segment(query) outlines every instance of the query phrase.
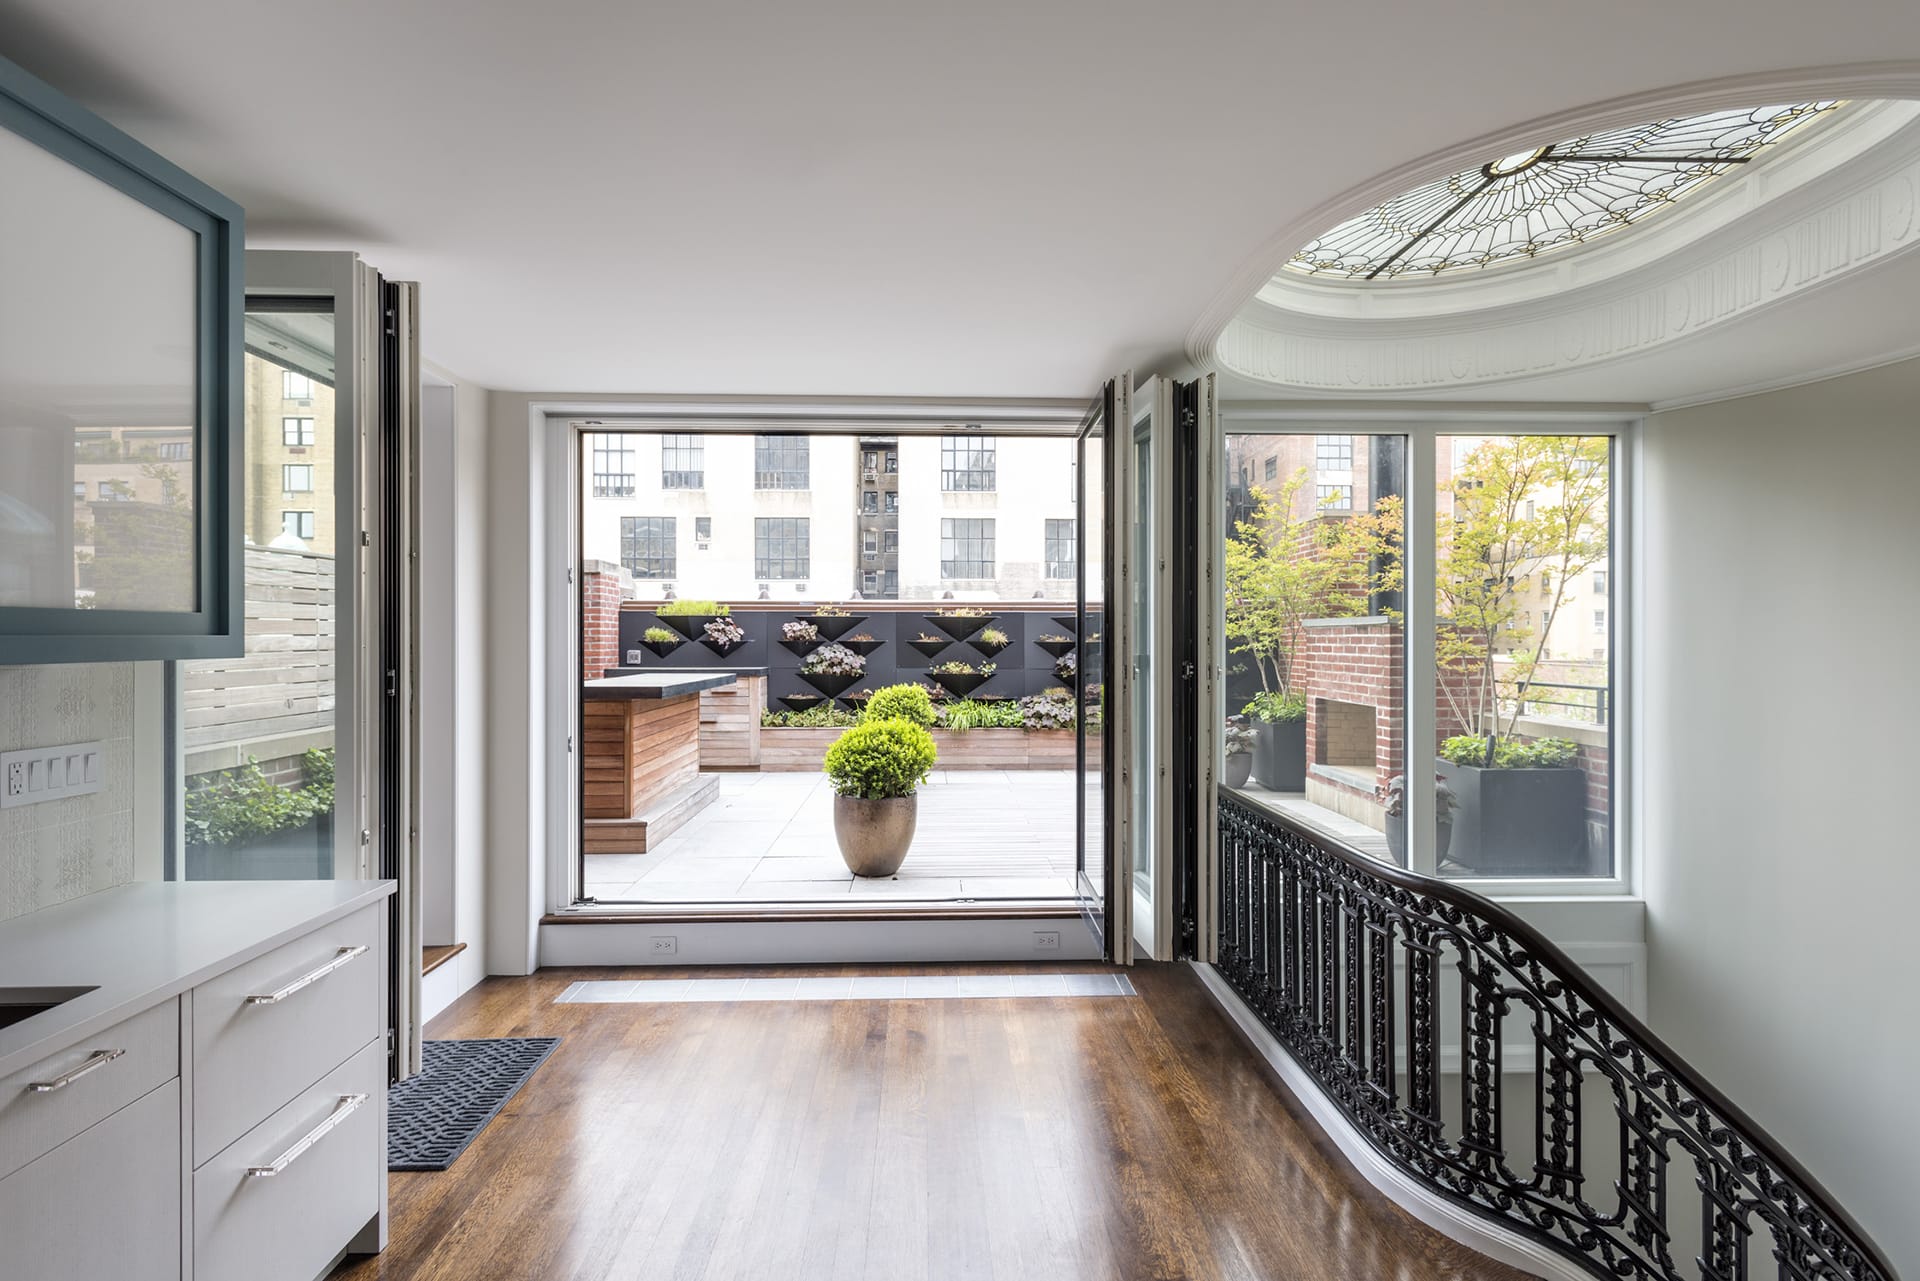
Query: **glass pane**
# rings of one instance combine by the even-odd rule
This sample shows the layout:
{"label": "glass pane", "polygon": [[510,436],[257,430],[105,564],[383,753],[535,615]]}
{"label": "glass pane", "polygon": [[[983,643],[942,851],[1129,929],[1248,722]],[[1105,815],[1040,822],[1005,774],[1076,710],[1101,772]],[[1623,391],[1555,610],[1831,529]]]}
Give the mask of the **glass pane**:
{"label": "glass pane", "polygon": [[1436,458],[1437,835],[1441,874],[1461,876],[1602,877],[1613,874],[1610,770],[1613,736],[1612,660],[1616,627],[1609,558],[1612,493],[1611,439],[1597,436],[1462,436],[1440,437]]}
{"label": "glass pane", "polygon": [[0,127],[0,418],[0,606],[178,612],[197,609],[195,468],[197,240],[192,231]]}
{"label": "glass pane", "polygon": [[1157,728],[1153,705],[1153,663],[1152,642],[1156,602],[1154,590],[1153,501],[1157,480],[1152,472],[1151,424],[1135,431],[1128,555],[1132,566],[1130,599],[1128,603],[1132,662],[1130,708],[1132,800],[1131,831],[1132,867],[1136,891],[1150,898],[1153,890],[1152,857],[1154,846],[1154,736]]}
{"label": "glass pane", "polygon": [[181,700],[176,722],[184,758],[185,847],[182,874],[188,879],[322,879],[333,875],[334,765],[336,742],[336,436],[332,314],[249,310],[244,368],[245,468],[243,509],[246,631],[244,656],[180,663]]}
{"label": "glass pane", "polygon": [[1077,453],[1079,602],[1076,612],[1078,644],[1074,676],[1077,691],[1080,828],[1077,861],[1081,892],[1100,910],[1104,910],[1108,858],[1106,833],[1104,635],[1106,469],[1104,422],[1095,422],[1082,439]]}
{"label": "glass pane", "polygon": [[1226,508],[1223,564],[1226,721],[1219,772],[1226,785],[1371,854],[1407,864],[1403,798],[1406,647],[1402,590],[1404,436],[1289,434],[1228,434],[1225,447]]}

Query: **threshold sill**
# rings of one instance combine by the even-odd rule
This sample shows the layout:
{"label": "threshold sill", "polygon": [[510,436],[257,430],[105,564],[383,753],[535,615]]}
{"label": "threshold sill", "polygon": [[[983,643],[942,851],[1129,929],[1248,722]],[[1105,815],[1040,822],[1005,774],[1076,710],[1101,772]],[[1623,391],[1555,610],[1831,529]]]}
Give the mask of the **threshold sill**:
{"label": "threshold sill", "polygon": [[701,922],[726,923],[965,920],[972,919],[1078,919],[1082,912],[1077,902],[1070,900],[992,900],[971,902],[953,902],[798,905],[688,904],[584,904],[542,916],[541,925],[574,925]]}

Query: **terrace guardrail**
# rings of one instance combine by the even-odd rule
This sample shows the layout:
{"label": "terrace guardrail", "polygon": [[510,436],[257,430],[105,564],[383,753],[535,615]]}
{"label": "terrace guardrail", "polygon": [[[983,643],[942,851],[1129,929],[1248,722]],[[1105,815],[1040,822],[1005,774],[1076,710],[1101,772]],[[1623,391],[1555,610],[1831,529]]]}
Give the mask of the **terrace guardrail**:
{"label": "terrace guardrail", "polygon": [[1589,723],[1602,727],[1608,726],[1609,719],[1610,686],[1602,685],[1533,680],[1526,685],[1524,696],[1519,699],[1521,713]]}
{"label": "terrace guardrail", "polygon": [[[1223,788],[1220,798],[1220,973],[1358,1132],[1393,1165],[1431,1190],[1557,1251],[1597,1276],[1652,1281],[1897,1281],[1896,1273],[1863,1231],[1781,1146],[1546,938],[1502,906],[1463,887],[1388,865]],[[1511,1089],[1521,1079],[1532,1088],[1530,1105]],[[1516,1037],[1528,1047],[1517,1063],[1511,1057]]]}

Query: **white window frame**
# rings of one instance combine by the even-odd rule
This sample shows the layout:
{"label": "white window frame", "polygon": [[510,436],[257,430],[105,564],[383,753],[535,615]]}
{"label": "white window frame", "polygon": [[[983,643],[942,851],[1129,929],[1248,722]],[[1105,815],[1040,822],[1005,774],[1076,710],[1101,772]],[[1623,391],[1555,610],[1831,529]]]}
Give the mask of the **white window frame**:
{"label": "white window frame", "polygon": [[315,418],[310,416],[282,415],[283,446],[314,447],[316,437]]}
{"label": "white window frame", "polygon": [[[310,509],[282,509],[282,522],[283,532],[305,540],[312,540],[315,535],[315,511]],[[296,518],[290,529],[288,517]]]}
{"label": "white window frame", "polygon": [[313,399],[314,382],[311,377],[296,370],[283,369],[283,400],[296,401],[309,401]]}
{"label": "white window frame", "polygon": [[[282,468],[282,493],[314,493],[314,465],[309,463],[283,463]],[[291,483],[297,473],[304,473],[304,484],[297,487]]]}
{"label": "white window frame", "polygon": [[[1609,782],[1612,792],[1613,876],[1591,878],[1448,878],[1495,899],[1583,899],[1637,895],[1640,883],[1640,836],[1635,767],[1639,755],[1635,660],[1644,633],[1636,588],[1641,549],[1634,513],[1641,421],[1626,414],[1577,411],[1515,412],[1434,409],[1430,411],[1328,411],[1227,405],[1219,416],[1222,436],[1258,434],[1317,436],[1338,422],[1356,433],[1400,435],[1407,439],[1405,564],[1408,583],[1432,582],[1436,569],[1436,451],[1442,438],[1464,436],[1581,435],[1613,437],[1609,569],[1613,602],[1608,619],[1612,733]],[[1437,691],[1435,656],[1436,612],[1432,592],[1406,591],[1405,742],[1432,739]],[[1433,789],[1411,788],[1407,808],[1409,863],[1417,873],[1438,874]],[[1221,547],[1208,547],[1206,572],[1221,581]],[[1224,634],[1214,655],[1218,670],[1225,671]],[[1619,622],[1623,608],[1629,623],[1624,633]]]}

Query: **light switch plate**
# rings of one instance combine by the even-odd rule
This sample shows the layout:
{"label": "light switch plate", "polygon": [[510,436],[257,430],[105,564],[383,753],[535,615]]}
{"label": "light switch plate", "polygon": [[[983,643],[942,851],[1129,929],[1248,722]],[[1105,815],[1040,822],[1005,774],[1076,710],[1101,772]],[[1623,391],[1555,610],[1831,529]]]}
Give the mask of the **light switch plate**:
{"label": "light switch plate", "polygon": [[101,790],[105,775],[101,743],[92,742],[29,749],[0,753],[0,809],[96,793]]}

